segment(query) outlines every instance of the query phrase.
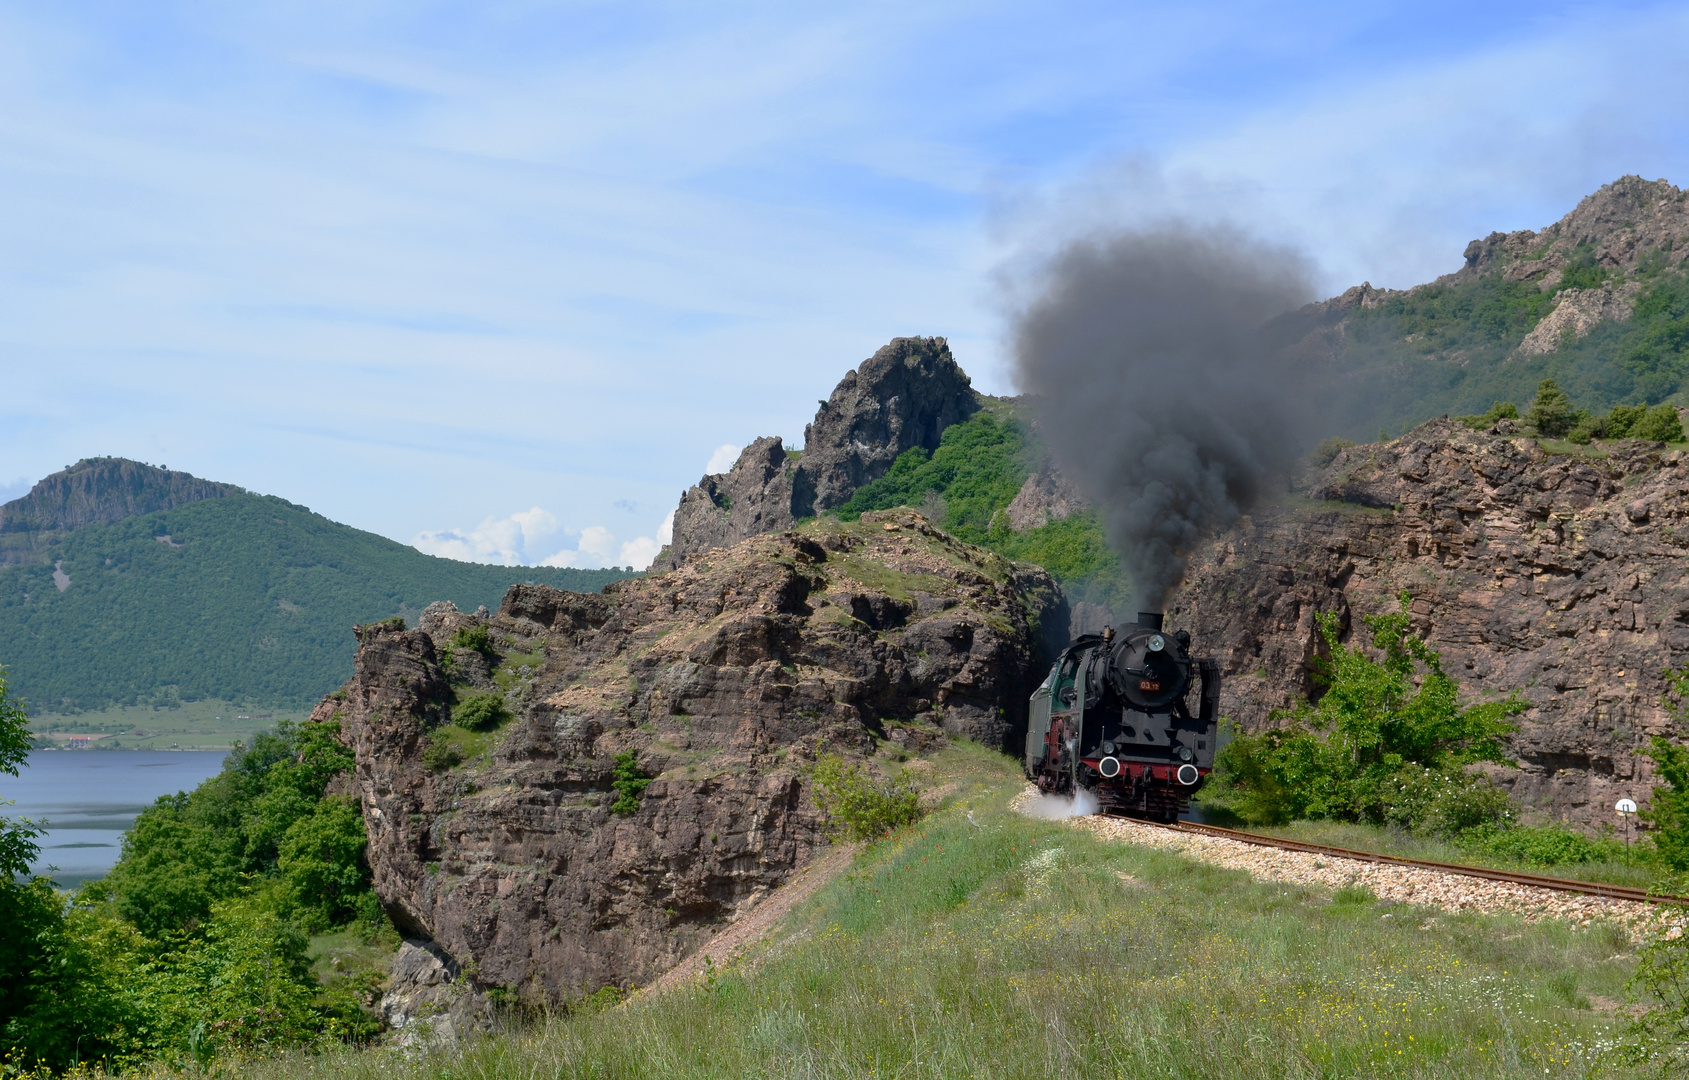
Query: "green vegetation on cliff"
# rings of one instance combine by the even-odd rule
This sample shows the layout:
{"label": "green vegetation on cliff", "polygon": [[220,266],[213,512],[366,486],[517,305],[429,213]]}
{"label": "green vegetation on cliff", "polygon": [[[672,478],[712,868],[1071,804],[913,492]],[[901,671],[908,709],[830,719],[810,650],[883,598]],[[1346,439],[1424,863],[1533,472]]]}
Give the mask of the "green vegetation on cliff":
{"label": "green vegetation on cliff", "polygon": [[[1348,310],[1342,348],[1334,359],[1327,404],[1333,430],[1318,432],[1368,440],[1382,427],[1398,433],[1435,416],[1484,413],[1495,401],[1527,401],[1543,379],[1554,379],[1577,407],[1603,413],[1618,405],[1686,404],[1685,387],[1689,380],[1689,273],[1651,269],[1646,263],[1625,276],[1587,265],[1566,266],[1557,282],[1546,291],[1533,282],[1506,281],[1499,273],[1387,295],[1374,307]],[[1553,308],[1560,293],[1567,288],[1591,288],[1593,283],[1637,286],[1631,318],[1599,322],[1584,337],[1565,332],[1549,353],[1529,354],[1518,350],[1524,339]]]}
{"label": "green vegetation on cliff", "polygon": [[1087,511],[1019,533],[1010,527],[1005,512],[1026,481],[1041,451],[1014,402],[988,400],[986,407],[972,417],[946,428],[935,452],[916,447],[900,455],[886,475],[858,489],[838,513],[841,518],[852,521],[867,511],[906,506],[924,511],[934,523],[964,541],[984,545],[1009,558],[1041,565],[1058,579],[1071,600],[1085,600],[1124,607],[1130,591],[1096,513]]}
{"label": "green vegetation on cliff", "polygon": [[437,558],[379,536],[344,526],[281,499],[240,492],[112,522],[91,522],[56,536],[43,563],[0,567],[0,660],[12,674],[14,690],[38,713],[98,708],[108,703],[161,705],[203,699],[299,706],[319,698],[351,675],[351,625],[397,615],[413,617],[430,602],[445,599],[465,610],[497,606],[510,585],[524,581],[589,592],[628,575],[625,571],[492,566]]}

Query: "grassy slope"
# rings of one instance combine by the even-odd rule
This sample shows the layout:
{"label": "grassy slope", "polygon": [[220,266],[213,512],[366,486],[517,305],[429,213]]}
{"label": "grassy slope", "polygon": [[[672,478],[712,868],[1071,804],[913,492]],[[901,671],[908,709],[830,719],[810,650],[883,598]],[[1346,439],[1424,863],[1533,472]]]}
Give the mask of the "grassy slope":
{"label": "grassy slope", "polygon": [[[73,531],[52,554],[71,581],[66,592],[54,588],[51,565],[0,569],[0,657],[13,687],[38,712],[152,701],[167,704],[176,698],[298,704],[325,694],[351,674],[351,625],[400,613],[413,619],[427,602],[448,598],[467,611],[484,604],[495,608],[509,584],[530,581],[593,592],[623,572],[489,566],[436,558],[376,535],[341,525],[278,498],[239,495]],[[176,547],[155,539],[168,534]]]}
{"label": "grassy slope", "polygon": [[240,1067],[247,1077],[747,1077],[1516,1077],[1581,1074],[1618,1024],[1587,1006],[1589,997],[1621,998],[1630,945],[1612,930],[1438,914],[1310,889],[1284,888],[1161,852],[1103,843],[1059,824],[1019,818],[1003,807],[1021,782],[1006,758],[958,747],[937,764],[961,785],[949,808],[859,857],[855,870],[789,917],[761,950],[759,965],[723,971],[694,988],[616,1009],[549,1018],[538,1026],[422,1058],[387,1050],[341,1050]]}

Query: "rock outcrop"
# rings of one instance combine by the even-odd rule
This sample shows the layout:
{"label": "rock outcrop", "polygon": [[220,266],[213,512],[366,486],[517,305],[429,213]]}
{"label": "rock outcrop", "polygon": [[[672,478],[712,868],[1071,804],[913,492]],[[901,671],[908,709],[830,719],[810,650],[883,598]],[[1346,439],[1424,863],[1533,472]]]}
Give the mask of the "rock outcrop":
{"label": "rock outcrop", "polygon": [[1689,579],[1684,558],[1689,536],[1689,462],[1682,453],[1633,439],[1580,455],[1547,454],[1533,440],[1472,431],[1447,421],[1432,421],[1393,442],[1352,447],[1306,479],[1305,500],[1262,509],[1204,547],[1174,602],[1170,618],[1225,664],[1224,712],[1248,729],[1267,724],[1272,710],[1314,689],[1311,661],[1320,647],[1314,613],[1336,611],[1352,638],[1365,632],[1358,617],[1394,609],[1398,592],[1410,593],[1416,626],[1443,655],[1445,667],[1477,701],[1519,691],[1529,703],[1512,746],[1521,769],[1496,772],[1525,806],[1587,826],[1610,822],[1613,802],[1624,795],[1644,801],[1652,785],[1651,763],[1635,752],[1670,722],[1660,703],[1666,672],[1689,661]]}
{"label": "rock outcrop", "polygon": [[1015,497],[1002,512],[1013,530],[1022,533],[1088,510],[1089,503],[1059,468],[1053,457],[1046,452],[1037,468],[1028,477]]}
{"label": "rock outcrop", "polygon": [[[660,973],[804,864],[825,841],[804,770],[823,751],[867,758],[884,739],[916,749],[949,732],[998,746],[1015,744],[1049,644],[1040,635],[1065,629],[1067,612],[1049,575],[947,537],[912,512],[897,510],[761,536],[692,559],[674,573],[614,583],[601,594],[575,594],[540,586],[515,586],[487,620],[432,604],[415,631],[382,624],[360,628],[355,676],[317,709],[317,720],[338,716],[355,753],[355,786],[367,827],[375,890],[405,935],[418,943],[416,984],[388,1002],[400,1014],[409,999],[434,1000],[450,971],[537,1003],[565,1001],[607,985],[641,984]],[[432,740],[476,738],[451,726],[454,679],[500,687],[516,717],[459,766],[424,757]],[[613,813],[616,758],[630,753],[650,782],[630,815]],[[470,650],[451,646],[456,630],[485,624],[501,659],[490,672],[472,668]],[[450,680],[440,658],[453,650]]]}
{"label": "rock outcrop", "polygon": [[1621,321],[1632,317],[1634,297],[1640,292],[1640,283],[1628,282],[1616,287],[1610,282],[1596,289],[1567,288],[1556,295],[1554,307],[1524,338],[1518,348],[1519,353],[1525,355],[1545,355],[1557,349],[1563,335],[1570,334],[1575,338],[1585,337],[1600,323],[1606,321]]}
{"label": "rock outcrop", "polygon": [[708,475],[683,494],[674,518],[672,540],[653,564],[656,570],[675,569],[691,556],[791,526],[797,520],[843,505],[860,486],[884,475],[899,455],[915,447],[934,450],[945,428],[972,415],[980,407],[968,377],[956,363],[944,338],[896,338],[843,378],[806,428],[803,451],[788,454],[780,437],[760,437],[744,450],[728,474]]}

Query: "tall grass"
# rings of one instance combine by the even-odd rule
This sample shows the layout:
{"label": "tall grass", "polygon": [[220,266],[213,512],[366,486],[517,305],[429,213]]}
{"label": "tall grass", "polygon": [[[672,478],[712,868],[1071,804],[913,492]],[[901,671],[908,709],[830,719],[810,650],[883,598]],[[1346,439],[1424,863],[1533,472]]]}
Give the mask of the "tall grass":
{"label": "tall grass", "polygon": [[954,804],[864,852],[851,871],[789,917],[757,955],[683,990],[594,1012],[555,1015],[523,1028],[432,1053],[344,1050],[223,1066],[233,1075],[281,1080],[307,1077],[542,1078],[755,1077],[1066,1077],[1267,1078],[1606,1075],[1600,1049],[1618,1025],[1588,1007],[1592,996],[1620,997],[1630,966],[1622,933],[1380,905],[1364,891],[1287,888],[1160,851],[1106,843],[1057,823],[1020,818],[1003,807],[1020,782],[1010,762],[976,749],[959,748],[938,763],[961,784]]}

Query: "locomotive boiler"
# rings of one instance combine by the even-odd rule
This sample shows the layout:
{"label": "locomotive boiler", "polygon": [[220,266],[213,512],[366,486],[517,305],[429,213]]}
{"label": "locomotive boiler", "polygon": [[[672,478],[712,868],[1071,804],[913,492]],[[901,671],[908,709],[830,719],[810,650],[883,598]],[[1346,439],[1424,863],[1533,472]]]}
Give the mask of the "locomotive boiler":
{"label": "locomotive boiler", "polygon": [[[1176,819],[1211,771],[1215,754],[1220,680],[1216,661],[1189,657],[1190,635],[1183,630],[1166,634],[1161,613],[1140,612],[1136,624],[1079,637],[1062,653],[1031,699],[1025,761],[1026,775],[1048,794],[1071,794],[1082,788],[1097,797],[1101,810],[1170,822]],[[1193,687],[1199,686],[1197,711],[1193,715],[1186,701]]]}

